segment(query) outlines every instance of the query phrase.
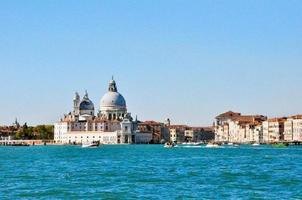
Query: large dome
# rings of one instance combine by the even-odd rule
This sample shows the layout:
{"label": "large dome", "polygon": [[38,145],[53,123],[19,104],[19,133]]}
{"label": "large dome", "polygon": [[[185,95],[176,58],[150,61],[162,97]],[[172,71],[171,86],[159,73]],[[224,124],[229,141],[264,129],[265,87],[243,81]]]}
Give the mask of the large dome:
{"label": "large dome", "polygon": [[104,119],[113,120],[121,120],[127,115],[127,111],[126,102],[123,96],[118,92],[117,88],[116,83],[112,77],[112,80],[110,80],[109,85],[108,92],[104,95],[100,101],[100,110],[98,116]]}
{"label": "large dome", "polygon": [[116,92],[107,92],[102,98],[100,104],[100,110],[105,110],[109,108],[118,108],[116,109],[122,108],[126,108],[126,102],[124,98],[120,93]]}

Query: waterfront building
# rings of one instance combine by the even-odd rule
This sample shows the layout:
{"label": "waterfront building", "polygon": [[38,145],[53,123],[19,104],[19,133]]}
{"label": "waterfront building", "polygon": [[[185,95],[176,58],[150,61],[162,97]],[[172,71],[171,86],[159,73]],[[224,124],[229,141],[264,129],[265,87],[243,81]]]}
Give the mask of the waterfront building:
{"label": "waterfront building", "polygon": [[286,118],[272,118],[267,120],[262,123],[263,129],[263,139],[265,143],[273,143],[281,141],[285,140],[284,139],[284,125],[286,121]]}
{"label": "waterfront building", "polygon": [[225,113],[221,114],[214,119],[216,119],[215,126],[215,142],[219,142],[245,143],[260,142],[263,140],[261,122],[267,119],[267,117],[262,115],[240,115],[242,114],[230,111]]}
{"label": "waterfront building", "polygon": [[197,136],[193,130],[185,130],[184,134],[185,140],[185,141],[192,142],[196,140],[196,136]]}
{"label": "waterfront building", "polygon": [[187,142],[206,142],[214,140],[215,136],[213,127],[194,127],[183,125],[170,125],[169,128],[171,141],[174,142],[180,143]]}
{"label": "waterfront building", "polygon": [[301,142],[302,140],[302,116],[300,115],[295,117],[294,116],[293,123],[293,141],[297,141]]}
{"label": "waterfront building", "polygon": [[172,142],[179,143],[185,142],[185,131],[190,129],[189,128],[189,127],[185,125],[170,125],[169,127],[170,139]]}
{"label": "waterfront building", "polygon": [[287,141],[292,141],[301,142],[302,140],[302,115],[296,115],[288,118],[287,119],[284,123],[284,140]]}
{"label": "waterfront building", "polygon": [[163,143],[169,141],[170,141],[170,136],[169,132],[168,125],[164,123],[152,121],[146,121],[144,122],[138,122],[138,129],[140,132],[149,133],[152,135],[152,143]]}
{"label": "waterfront building", "polygon": [[179,138],[179,133],[177,133],[177,130],[172,128],[170,129],[169,130],[170,134],[170,138],[172,142],[177,142],[178,136]]}
{"label": "waterfront building", "polygon": [[95,108],[93,103],[89,98],[87,90],[82,100],[77,92],[73,100],[73,111],[63,117],[59,122],[55,123],[54,132],[54,139],[56,143],[71,144],[76,144],[88,142],[98,141],[105,144],[120,144],[143,143],[148,143],[148,133],[141,132],[137,130],[137,120],[133,121],[131,114],[127,112],[126,102],[123,96],[118,91],[116,83],[113,78],[109,83],[108,91],[101,99],[98,113],[95,116]]}
{"label": "waterfront building", "polygon": [[189,129],[187,130],[185,130],[184,134],[185,138],[185,142],[206,142],[211,141],[215,139],[215,136],[213,127],[189,127]]}
{"label": "waterfront building", "polygon": [[283,132],[284,137],[284,141],[290,142],[293,141],[293,118],[288,118],[284,123],[284,134]]}
{"label": "waterfront building", "polygon": [[253,130],[253,137],[252,141],[256,143],[261,143],[265,142],[263,140],[263,127],[261,122],[257,122],[259,123],[255,123],[252,130]]}

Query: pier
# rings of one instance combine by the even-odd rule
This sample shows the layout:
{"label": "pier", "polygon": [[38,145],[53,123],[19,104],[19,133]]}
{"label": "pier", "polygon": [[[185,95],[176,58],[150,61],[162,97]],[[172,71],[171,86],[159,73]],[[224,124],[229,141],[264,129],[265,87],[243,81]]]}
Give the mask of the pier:
{"label": "pier", "polygon": [[40,145],[53,144],[53,141],[49,140],[50,141],[36,140],[7,140],[3,139],[5,140],[0,140],[0,146],[29,146]]}

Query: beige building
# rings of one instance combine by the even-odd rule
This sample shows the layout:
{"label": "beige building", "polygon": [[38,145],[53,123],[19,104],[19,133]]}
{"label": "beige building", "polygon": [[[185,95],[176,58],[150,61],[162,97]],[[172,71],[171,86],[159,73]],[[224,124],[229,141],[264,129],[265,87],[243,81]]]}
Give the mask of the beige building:
{"label": "beige building", "polygon": [[181,128],[171,128],[169,129],[170,133],[170,139],[172,142],[181,143],[185,141],[185,130],[184,130]]}
{"label": "beige building", "polygon": [[296,141],[301,142],[302,140],[302,115],[294,115],[296,116],[292,116],[287,119],[284,124],[284,140],[287,141]]}
{"label": "beige building", "polygon": [[293,120],[292,118],[288,118],[284,123],[284,141],[290,142],[293,141]]}
{"label": "beige building", "polygon": [[262,142],[263,139],[261,122],[267,119],[267,117],[260,115],[240,115],[242,114],[230,111],[220,115],[216,117],[215,132],[215,141],[220,142],[244,143]]}
{"label": "beige building", "polygon": [[269,119],[263,122],[262,127],[263,125],[263,139],[265,143],[272,143],[282,141],[284,140],[284,127],[286,120],[286,118],[271,118],[273,119]]}
{"label": "beige building", "polygon": [[170,137],[172,142],[182,143],[187,142],[205,142],[214,140],[215,136],[213,127],[192,127],[184,125],[171,125],[169,130],[170,132]]}

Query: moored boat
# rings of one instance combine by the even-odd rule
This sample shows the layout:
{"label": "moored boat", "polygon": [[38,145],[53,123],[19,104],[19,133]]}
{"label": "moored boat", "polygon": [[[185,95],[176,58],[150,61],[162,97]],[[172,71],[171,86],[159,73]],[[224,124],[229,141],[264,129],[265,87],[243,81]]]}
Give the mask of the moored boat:
{"label": "moored boat", "polygon": [[277,144],[272,144],[273,147],[278,148],[283,148],[288,147],[288,144],[286,143],[275,143]]}
{"label": "moored boat", "polygon": [[100,146],[100,143],[98,142],[93,142],[89,143],[84,143],[82,144],[82,148],[91,148]]}

